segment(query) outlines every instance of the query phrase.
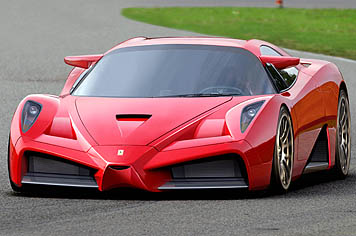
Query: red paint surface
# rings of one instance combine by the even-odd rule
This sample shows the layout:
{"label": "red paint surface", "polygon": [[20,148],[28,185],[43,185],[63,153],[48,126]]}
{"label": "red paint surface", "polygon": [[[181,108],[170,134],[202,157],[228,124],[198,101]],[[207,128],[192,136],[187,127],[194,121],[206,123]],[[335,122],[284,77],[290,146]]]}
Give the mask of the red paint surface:
{"label": "red paint surface", "polygon": [[[311,66],[298,65],[299,75],[295,84],[287,93],[264,96],[242,97],[190,98],[87,98],[70,96],[69,92],[76,80],[84,70],[75,67],[69,75],[60,97],[47,95],[30,95],[20,103],[14,115],[11,126],[10,149],[10,173],[12,181],[19,186],[27,167],[24,152],[29,151],[40,152],[56,156],[88,166],[97,170],[95,175],[100,191],[117,187],[131,187],[154,191],[171,178],[168,167],[175,164],[230,153],[236,153],[242,158],[246,166],[250,189],[261,189],[269,186],[278,116],[281,106],[286,106],[291,114],[295,139],[295,156],[293,174],[293,180],[301,175],[321,127],[328,125],[330,168],[335,162],[335,134],[337,111],[337,101],[340,85],[343,80],[335,65],[324,61],[301,59],[301,63],[307,63]],[[128,40],[116,46],[112,50],[123,47],[158,44],[197,44],[242,47],[260,57],[259,46],[264,45],[272,47],[283,55],[288,56],[283,50],[269,43],[257,40],[244,41],[231,39],[199,37],[195,38],[172,38],[146,39],[141,37]],[[42,110],[36,122],[28,132],[21,133],[21,114],[24,104],[28,99],[42,104]],[[240,121],[242,109],[247,105],[261,100],[265,101],[257,115],[243,134],[240,130]],[[117,114],[140,114],[151,115],[150,119],[116,119]],[[111,165],[129,166],[129,168],[119,171],[110,168]],[[119,149],[125,151],[123,156],[117,155]],[[70,63],[77,63],[73,58],[69,58]],[[78,64],[81,68],[86,66]]]}

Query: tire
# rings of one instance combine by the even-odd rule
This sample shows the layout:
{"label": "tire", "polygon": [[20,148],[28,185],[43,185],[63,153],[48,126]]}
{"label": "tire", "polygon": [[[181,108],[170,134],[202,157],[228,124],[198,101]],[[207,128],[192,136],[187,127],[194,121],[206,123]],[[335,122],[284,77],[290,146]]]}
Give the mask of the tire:
{"label": "tire", "polygon": [[10,171],[10,136],[9,134],[8,149],[8,154],[7,152],[8,158],[7,157],[8,163],[8,173],[10,185],[13,191],[18,192],[25,192],[25,190],[24,186],[18,187],[20,186],[18,186],[12,181]]}
{"label": "tire", "polygon": [[292,120],[289,113],[287,108],[283,106],[280,110],[278,122],[277,126],[276,137],[272,166],[271,185],[272,189],[278,193],[285,193],[289,189],[291,182],[293,170],[294,156],[294,136]]}
{"label": "tire", "polygon": [[341,90],[339,96],[337,118],[336,140],[335,159],[335,165],[334,169],[336,174],[338,178],[343,179],[347,177],[349,171],[351,156],[351,122],[349,102],[346,92],[343,90]]}

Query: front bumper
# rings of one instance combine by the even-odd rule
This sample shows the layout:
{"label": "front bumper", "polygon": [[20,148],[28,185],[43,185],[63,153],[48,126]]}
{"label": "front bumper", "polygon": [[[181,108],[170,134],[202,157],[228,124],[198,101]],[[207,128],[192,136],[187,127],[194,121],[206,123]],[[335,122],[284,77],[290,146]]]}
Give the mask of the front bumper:
{"label": "front bumper", "polygon": [[[10,151],[9,155],[10,171],[11,180],[18,186],[25,184],[39,184],[84,187],[95,187],[102,191],[110,189],[123,187],[136,188],[152,191],[161,191],[173,189],[193,189],[216,188],[247,188],[251,190],[262,189],[268,186],[270,182],[270,178],[272,162],[272,156],[270,161],[264,163],[265,158],[260,158],[261,151],[257,148],[253,148],[245,140],[227,142],[216,144],[163,151],[158,151],[154,147],[144,146],[97,146],[91,147],[87,152],[31,140],[26,140],[19,138],[15,145],[10,142]],[[246,176],[243,178],[232,178],[176,179],[172,177],[172,166],[197,160],[203,161],[212,157],[217,159],[227,154],[232,154],[241,159],[246,171]],[[28,160],[28,152],[45,154],[48,158],[56,157],[94,170],[92,176],[95,183],[91,182],[84,178],[84,184],[78,184],[67,176],[63,176],[62,182],[60,176],[50,176],[42,172],[42,176],[34,175],[29,171]],[[46,177],[48,181],[44,181],[40,177]],[[123,155],[118,155],[120,149]]]}

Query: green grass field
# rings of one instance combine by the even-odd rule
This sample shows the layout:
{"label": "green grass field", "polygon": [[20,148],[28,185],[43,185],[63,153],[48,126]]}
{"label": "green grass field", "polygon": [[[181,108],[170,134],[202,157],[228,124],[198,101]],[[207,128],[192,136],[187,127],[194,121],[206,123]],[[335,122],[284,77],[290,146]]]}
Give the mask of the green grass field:
{"label": "green grass field", "polygon": [[356,60],[356,9],[310,9],[248,8],[226,7],[201,7],[187,8],[175,7],[173,8],[131,8],[123,9],[122,14],[131,19],[157,25],[196,32],[204,34],[222,36],[243,39],[250,39],[254,38],[268,41],[279,46],[292,49],[307,51],[337,56],[344,57]]}

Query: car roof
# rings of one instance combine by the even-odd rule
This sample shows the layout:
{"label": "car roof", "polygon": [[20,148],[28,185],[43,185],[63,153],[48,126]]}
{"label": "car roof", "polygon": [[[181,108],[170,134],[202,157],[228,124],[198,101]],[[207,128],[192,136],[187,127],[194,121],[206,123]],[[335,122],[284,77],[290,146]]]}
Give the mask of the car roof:
{"label": "car roof", "polygon": [[192,37],[160,37],[156,38],[138,37],[132,38],[125,41],[117,45],[105,53],[106,54],[114,50],[121,48],[131,47],[138,46],[155,45],[174,44],[206,45],[219,46],[223,46],[236,47],[243,48],[251,52],[257,56],[260,56],[260,46],[265,45],[270,47],[278,51],[283,55],[288,55],[284,51],[274,45],[264,41],[254,39],[248,40],[235,39],[222,37],[215,37],[197,36]]}

